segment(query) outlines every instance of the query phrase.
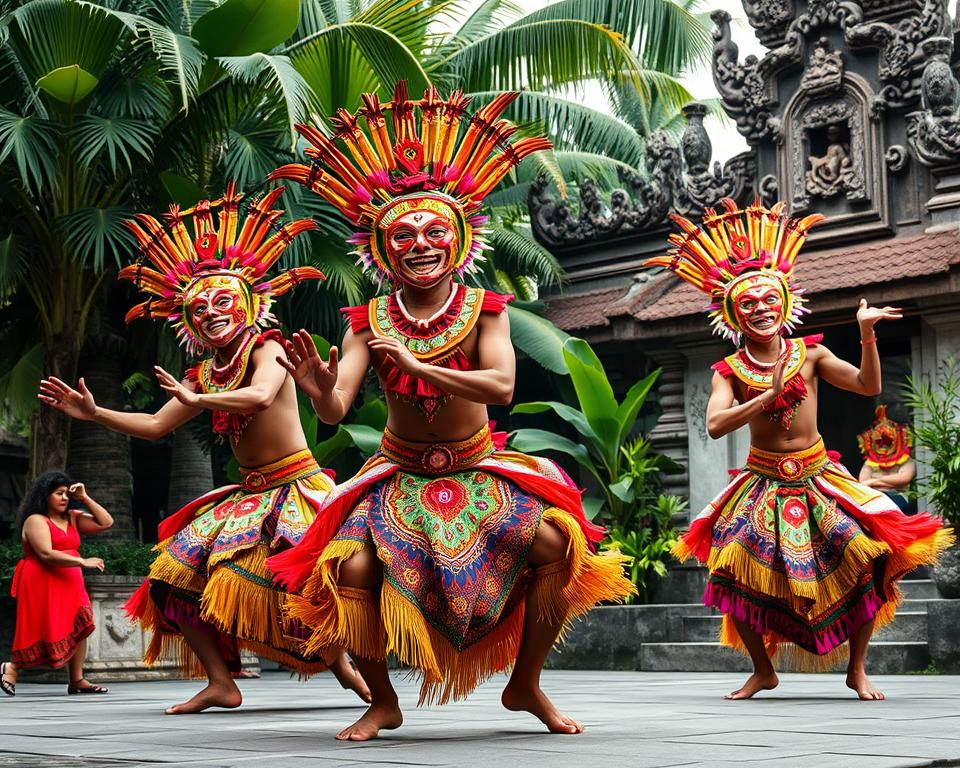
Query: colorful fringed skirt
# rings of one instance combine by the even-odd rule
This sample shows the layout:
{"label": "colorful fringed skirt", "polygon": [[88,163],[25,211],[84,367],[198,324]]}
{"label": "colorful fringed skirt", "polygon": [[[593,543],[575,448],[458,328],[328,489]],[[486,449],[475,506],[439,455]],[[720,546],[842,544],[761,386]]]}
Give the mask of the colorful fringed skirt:
{"label": "colorful fringed skirt", "polygon": [[160,525],[158,555],[144,584],[126,605],[127,612],[153,634],[143,658],[148,665],[173,652],[187,675],[200,676],[204,673],[180,633],[184,622],[197,625],[202,621],[220,631],[220,648],[231,669],[238,669],[241,649],[278,662],[306,676],[327,667],[321,657],[304,653],[303,628],[283,618],[282,607],[288,595],[270,579],[264,562],[269,554],[296,545],[309,527],[334,484],[306,450],[259,468],[241,468],[242,484],[219,488],[187,505]]}
{"label": "colorful fringed skirt", "polygon": [[924,514],[906,517],[886,495],[856,482],[843,467],[830,461],[821,441],[799,453],[783,454],[752,449],[746,467],[697,518],[672,551],[681,560],[694,556],[710,568],[704,603],[724,613],[720,641],[745,653],[732,619],[740,620],[762,636],[771,655],[788,642],[804,653],[794,654],[795,666],[803,670],[827,669],[841,661],[841,645],[862,625],[874,619],[878,628],[890,622],[900,601],[897,580],[918,566],[935,562],[940,552],[953,541],[951,532],[942,528],[941,519]]}
{"label": "colorful fringed skirt", "polygon": [[[624,576],[619,553],[596,554],[594,548],[604,532],[584,519],[578,490],[554,462],[495,448],[489,428],[463,442],[437,444],[407,442],[386,431],[380,452],[329,497],[317,522],[298,547],[270,559],[268,565],[281,581],[302,591],[287,602],[286,612],[312,629],[306,649],[328,657],[341,649],[369,659],[384,659],[390,654],[422,675],[421,703],[462,698],[493,673],[509,669],[517,657],[526,606],[533,604],[544,619],[564,623],[602,601],[622,600],[634,587]],[[373,547],[382,565],[383,579],[378,592],[337,586],[339,565],[366,547]],[[540,524],[554,524],[569,541],[566,560],[531,570],[526,561]]]}

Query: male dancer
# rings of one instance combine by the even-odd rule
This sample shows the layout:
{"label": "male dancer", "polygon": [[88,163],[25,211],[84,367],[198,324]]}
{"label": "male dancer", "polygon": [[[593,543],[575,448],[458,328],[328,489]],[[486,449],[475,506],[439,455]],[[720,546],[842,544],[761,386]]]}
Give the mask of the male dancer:
{"label": "male dancer", "polygon": [[[594,554],[603,532],[584,518],[578,489],[554,462],[504,450],[502,438],[489,431],[487,404],[509,404],[514,389],[515,361],[505,307],[510,298],[457,283],[483,246],[479,208],[484,197],[523,156],[549,145],[542,139],[507,140],[516,129],[498,116],[517,94],[503,95],[471,117],[464,115],[468,100],[457,92],[444,101],[432,87],[421,100],[409,100],[402,82],[389,106],[367,93],[360,113],[370,130],[371,144],[353,114],[340,110],[333,125],[354,161],[316,129],[300,126],[299,131],[317,147],[306,151],[315,164],[284,166],[273,177],[295,179],[339,207],[363,233],[355,237],[362,259],[395,289],[365,305],[344,310],[350,322],[340,361],[335,347],[323,363],[306,332],[294,335],[287,366],[324,422],[338,423],[352,403],[371,364],[388,398],[388,422],[379,453],[327,499],[321,514],[299,546],[267,561],[281,582],[303,591],[287,605],[290,614],[314,629],[306,649],[326,654],[346,647],[370,686],[373,700],[368,712],[336,738],[364,741],[401,724],[402,714],[385,665],[388,652],[422,675],[421,703],[462,698],[493,673],[514,668],[501,700],[507,709],[532,712],[554,733],[580,733],[584,726],[559,712],[539,687],[540,671],[565,622],[603,600],[620,600],[633,591],[618,553]],[[389,134],[386,112],[392,112],[393,137]],[[457,147],[460,120],[468,123]]]}
{"label": "male dancer", "polygon": [[693,556],[710,567],[704,603],[725,613],[720,642],[750,654],[755,670],[745,684],[726,698],[743,699],[779,684],[770,656],[784,643],[795,643],[800,667],[828,668],[839,661],[844,641],[850,640],[846,684],[865,700],[885,698],[868,680],[864,666],[871,632],[892,620],[899,600],[896,582],[917,565],[933,562],[952,537],[938,519],[925,514],[906,518],[887,496],[856,482],[845,469],[829,460],[817,427],[818,379],[870,397],[882,390],[874,326],[879,320],[900,318],[897,307],[872,308],[862,299],[857,314],[863,350],[859,369],[837,358],[815,337],[789,338],[804,309],[800,290],[791,284],[793,265],[809,229],[824,218],[816,213],[798,221],[785,217],[782,202],[768,210],[757,203],[742,211],[726,198],[719,213],[708,208],[701,228],[679,216],[672,217],[683,232],[670,235],[671,255],[649,259],[645,264],[664,266],[712,297],[709,316],[716,331],[745,346],[715,365],[707,416],[708,433],[715,439],[749,424],[752,446],[746,467],[694,521],[673,551],[681,559]]}
{"label": "male dancer", "polygon": [[[231,183],[221,201],[202,201],[186,212],[173,205],[166,217],[169,232],[153,217],[142,213],[127,224],[141,245],[141,260],[119,272],[151,297],[128,312],[126,322],[142,317],[168,319],[191,354],[210,353],[209,357],[188,371],[182,383],[158,366],[155,376],[172,399],[154,414],[120,412],[100,408],[80,378],[78,392],[57,378],[42,380],[40,400],[66,413],[142,439],[155,440],[180,427],[205,409],[212,411],[214,432],[228,440],[241,466],[242,484],[219,488],[191,502],[159,525],[157,556],[148,578],[127,605],[128,612],[153,634],[144,659],[149,665],[174,649],[186,674],[206,674],[209,684],[187,702],[167,708],[167,714],[195,713],[212,706],[239,707],[242,696],[231,675],[239,672],[240,649],[247,649],[306,675],[326,669],[323,659],[305,654],[295,628],[282,623],[281,607],[286,595],[270,583],[264,563],[268,553],[297,543],[334,485],[312,458],[300,423],[294,382],[275,358],[284,351],[278,330],[261,330],[276,321],[270,311],[272,300],[306,279],[323,279],[313,267],[297,267],[267,281],[266,274],[295,236],[316,226],[310,219],[275,225],[283,211],[273,209],[282,187],[253,202],[245,221],[238,220],[240,196]],[[369,701],[369,693],[342,653],[331,656],[332,669],[342,683]],[[192,216],[193,233],[185,225]],[[139,263],[146,258],[156,269]]]}

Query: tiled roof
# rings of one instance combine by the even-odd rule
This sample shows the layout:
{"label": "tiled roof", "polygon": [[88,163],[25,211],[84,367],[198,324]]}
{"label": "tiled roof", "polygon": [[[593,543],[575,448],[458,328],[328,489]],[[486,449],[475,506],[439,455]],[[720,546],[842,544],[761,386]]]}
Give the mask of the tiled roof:
{"label": "tiled roof", "polygon": [[549,299],[547,317],[557,326],[564,329],[582,329],[610,325],[606,313],[609,306],[624,296],[626,290],[622,287],[591,291],[575,294],[569,294]]}
{"label": "tiled roof", "polygon": [[[931,276],[948,272],[951,266],[960,264],[960,239],[955,231],[899,238],[848,247],[803,253],[797,261],[795,283],[813,294],[899,280]],[[550,302],[549,317],[564,329],[586,328],[609,324],[609,317],[630,313],[637,321],[650,321],[684,317],[702,312],[710,301],[707,297],[688,284],[665,273],[652,280],[641,290],[627,297],[627,292],[621,288],[618,296],[612,289],[569,296]],[[669,281],[675,286],[662,292],[656,288],[666,287],[662,281]],[[563,304],[554,317],[554,305],[559,302]],[[588,325],[577,325],[585,320],[590,320]]]}

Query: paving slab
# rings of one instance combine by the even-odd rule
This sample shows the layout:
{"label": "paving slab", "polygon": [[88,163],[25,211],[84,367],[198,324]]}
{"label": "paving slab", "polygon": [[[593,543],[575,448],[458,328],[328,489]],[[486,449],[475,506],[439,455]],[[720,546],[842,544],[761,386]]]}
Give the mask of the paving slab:
{"label": "paving slab", "polygon": [[466,701],[443,707],[416,708],[417,685],[400,677],[397,682],[406,718],[404,726],[371,743],[338,743],[332,735],[363,713],[363,705],[326,675],[302,684],[281,673],[266,673],[261,679],[241,681],[245,699],[242,709],[176,717],[162,715],[165,706],[189,697],[199,686],[198,681],[160,681],[112,684],[110,694],[96,697],[67,697],[60,685],[22,684],[15,698],[0,700],[0,768],[287,768],[385,766],[503,768],[587,768],[624,764],[633,768],[723,768],[727,766],[863,768],[919,768],[923,766],[960,766],[960,677],[919,675],[875,677],[889,698],[882,702],[860,702],[844,687],[842,675],[783,675],[781,687],[749,701],[727,702],[721,696],[741,684],[743,675],[727,673],[662,673],[547,670],[542,683],[563,711],[587,723],[581,736],[550,736],[534,718],[503,710],[498,703],[503,680],[490,681]]}

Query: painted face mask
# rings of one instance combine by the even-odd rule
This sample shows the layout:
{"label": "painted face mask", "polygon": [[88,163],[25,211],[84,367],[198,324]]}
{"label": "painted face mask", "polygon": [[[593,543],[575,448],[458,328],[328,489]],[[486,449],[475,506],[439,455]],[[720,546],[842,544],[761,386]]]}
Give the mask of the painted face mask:
{"label": "painted face mask", "polygon": [[198,278],[185,293],[183,322],[203,345],[210,348],[227,346],[241,333],[255,325],[248,286],[235,276],[214,274]]}
{"label": "painted face mask", "polygon": [[732,284],[728,291],[727,301],[732,307],[733,323],[747,338],[763,342],[768,341],[781,334],[785,323],[784,311],[789,299],[788,290],[781,276],[767,273],[751,273]]}
{"label": "painted face mask", "polygon": [[858,436],[858,443],[866,464],[875,468],[889,469],[907,462],[911,456],[911,437],[908,427],[889,418],[886,405],[879,405],[876,409],[874,423],[865,431]]}
{"label": "painted face mask", "polygon": [[429,287],[435,285],[451,273],[458,249],[458,237],[453,223],[447,218],[429,210],[415,210],[397,218],[386,230],[384,239],[387,258],[399,280],[404,283],[419,287]]}

